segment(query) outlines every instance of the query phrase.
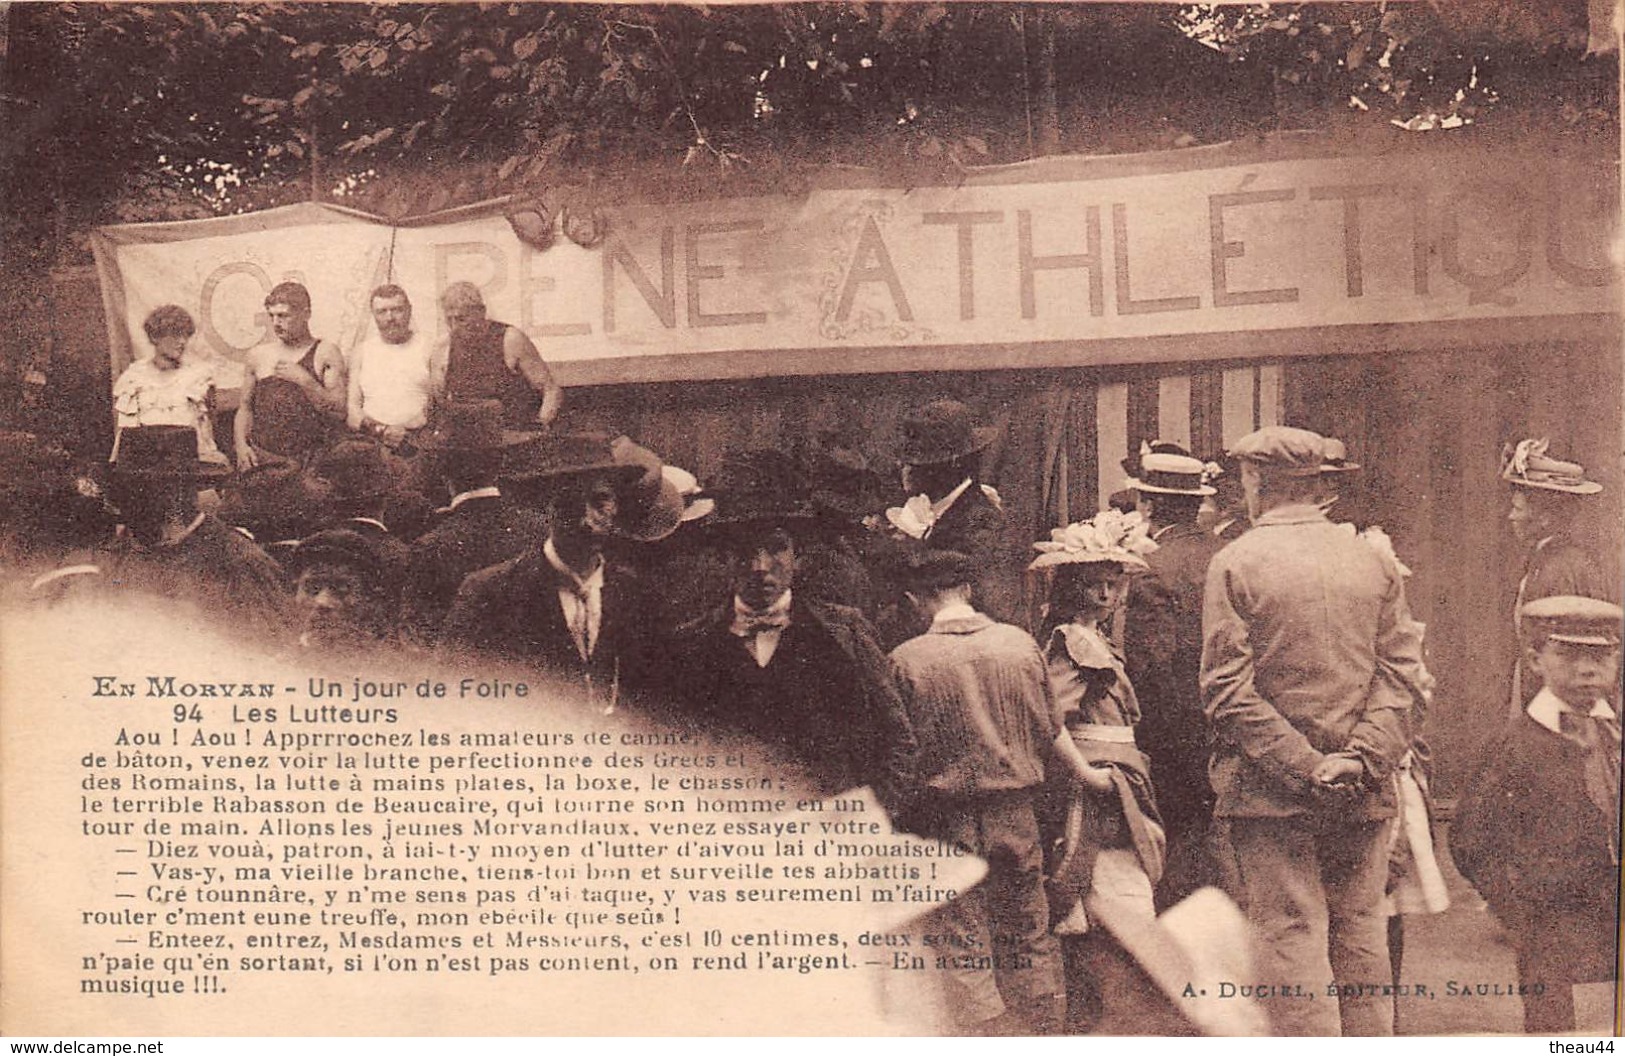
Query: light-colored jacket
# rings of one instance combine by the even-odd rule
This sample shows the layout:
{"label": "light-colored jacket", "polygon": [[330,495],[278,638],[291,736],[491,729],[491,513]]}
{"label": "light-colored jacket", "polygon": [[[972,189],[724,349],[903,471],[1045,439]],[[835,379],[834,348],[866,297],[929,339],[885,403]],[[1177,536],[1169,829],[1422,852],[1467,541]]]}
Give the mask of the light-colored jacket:
{"label": "light-colored jacket", "polygon": [[[1209,568],[1204,599],[1201,691],[1215,740],[1210,772],[1220,816],[1279,817],[1329,811],[1356,819],[1388,818],[1396,813],[1391,772],[1410,744],[1413,702],[1423,693],[1415,674],[1423,669],[1418,624],[1409,617],[1399,570],[1309,505],[1290,505],[1264,513],[1250,531],[1216,554]],[[1367,771],[1360,793],[1351,796],[1314,789],[1310,776],[1326,754],[1357,756]]]}

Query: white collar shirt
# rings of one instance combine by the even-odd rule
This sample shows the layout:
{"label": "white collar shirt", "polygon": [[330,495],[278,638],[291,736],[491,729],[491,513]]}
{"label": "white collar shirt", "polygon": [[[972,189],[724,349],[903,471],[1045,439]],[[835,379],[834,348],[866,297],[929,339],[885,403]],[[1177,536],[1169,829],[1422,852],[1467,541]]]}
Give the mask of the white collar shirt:
{"label": "white collar shirt", "polygon": [[543,546],[543,555],[553,569],[559,573],[564,579],[557,592],[564,619],[573,639],[579,656],[585,662],[591,658],[599,638],[602,622],[602,591],[604,582],[605,564],[602,556],[596,557],[593,569],[584,577],[566,565],[558,556],[553,541],[550,537]]}
{"label": "white collar shirt", "polygon": [[[759,668],[764,668],[769,664],[781,641],[784,629],[788,626],[791,606],[791,592],[787,590],[767,610],[759,612],[750,608],[736,595],[734,602],[734,619],[729,631],[743,640],[746,647]],[[765,620],[769,625],[752,628],[749,623],[754,620]]]}
{"label": "white collar shirt", "polygon": [[436,509],[435,513],[442,514],[450,513],[467,501],[480,498],[494,498],[502,496],[499,486],[491,485],[470,490],[459,493],[452,498],[447,506]]}
{"label": "white collar shirt", "polygon": [[[1553,733],[1561,733],[1561,716],[1566,713],[1580,714],[1575,708],[1560,698],[1548,688],[1543,687],[1530,702],[1526,710],[1531,719]],[[1587,714],[1591,718],[1611,719],[1615,717],[1613,710],[1604,700],[1599,699],[1593,703]]]}

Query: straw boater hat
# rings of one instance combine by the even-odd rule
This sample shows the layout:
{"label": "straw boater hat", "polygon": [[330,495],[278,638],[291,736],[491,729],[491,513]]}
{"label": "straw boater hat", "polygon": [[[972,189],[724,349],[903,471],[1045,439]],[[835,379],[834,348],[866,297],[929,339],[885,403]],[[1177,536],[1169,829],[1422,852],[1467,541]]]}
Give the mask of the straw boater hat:
{"label": "straw boater hat", "polygon": [[1217,490],[1206,483],[1208,468],[1206,463],[1193,457],[1183,448],[1173,443],[1159,441],[1149,444],[1143,443],[1137,460],[1125,460],[1125,470],[1130,474],[1125,483],[1129,489],[1143,493],[1206,496],[1215,494]]}
{"label": "straw boater hat", "polygon": [[1525,604],[1520,612],[1525,634],[1565,643],[1618,648],[1621,642],[1622,623],[1625,619],[1625,609],[1604,600],[1581,596],[1558,595],[1538,599]]}
{"label": "straw boater hat", "polygon": [[1149,536],[1143,519],[1114,510],[1105,510],[1088,521],[1074,523],[1051,531],[1051,539],[1032,544],[1040,555],[1028,566],[1031,571],[1067,565],[1112,562],[1133,573],[1149,569],[1145,556],[1159,548]]}
{"label": "straw boater hat", "polygon": [[1276,425],[1262,428],[1244,436],[1230,449],[1230,455],[1239,461],[1250,462],[1271,474],[1292,477],[1315,477],[1321,473],[1326,454],[1326,440],[1321,435],[1308,430]]}
{"label": "straw boater hat", "polygon": [[1325,448],[1319,472],[1326,474],[1333,474],[1358,471],[1362,468],[1360,464],[1349,461],[1346,445],[1340,439],[1328,437],[1325,441]]}
{"label": "straw boater hat", "polygon": [[201,462],[197,455],[197,431],[190,426],[152,425],[123,428],[118,443],[118,457],[111,467],[115,477],[131,482],[147,481],[160,482],[221,479],[231,475],[231,467]]}
{"label": "straw boater hat", "polygon": [[1577,463],[1562,461],[1547,456],[1549,441],[1545,439],[1526,439],[1503,449],[1502,479],[1515,486],[1582,495],[1597,494],[1603,490],[1600,484],[1584,479],[1584,467]]}
{"label": "straw boater hat", "polygon": [[953,461],[977,453],[990,445],[997,434],[997,428],[974,426],[971,411],[964,403],[950,399],[940,399],[929,402],[901,419],[902,446],[897,457],[905,465],[926,465]]}

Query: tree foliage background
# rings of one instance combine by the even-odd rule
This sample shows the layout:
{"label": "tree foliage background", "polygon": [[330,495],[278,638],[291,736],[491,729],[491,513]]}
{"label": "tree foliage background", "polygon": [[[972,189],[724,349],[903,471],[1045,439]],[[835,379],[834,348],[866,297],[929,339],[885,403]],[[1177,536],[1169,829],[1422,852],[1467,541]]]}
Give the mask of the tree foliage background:
{"label": "tree foliage background", "polygon": [[5,67],[8,197],[28,224],[56,216],[59,234],[106,221],[206,216],[315,197],[400,216],[510,192],[555,197],[675,196],[794,189],[812,166],[847,163],[878,167],[900,181],[952,180],[962,168],[1060,151],[1103,153],[1189,146],[1293,127],[1376,137],[1428,131],[1524,132],[1531,123],[1588,135],[1615,129],[1613,59],[1588,58],[1584,0],[1187,6],[1115,4],[848,3],[710,7],[505,4],[11,5]]}

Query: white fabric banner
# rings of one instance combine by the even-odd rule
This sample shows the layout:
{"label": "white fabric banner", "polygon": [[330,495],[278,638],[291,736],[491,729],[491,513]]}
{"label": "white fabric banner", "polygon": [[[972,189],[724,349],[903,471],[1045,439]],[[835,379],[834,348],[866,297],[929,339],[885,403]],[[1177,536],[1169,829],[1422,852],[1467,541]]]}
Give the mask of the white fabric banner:
{"label": "white fabric banner", "polygon": [[1610,164],[1443,149],[1371,157],[1236,161],[1239,148],[1223,147],[1131,158],[1051,159],[974,172],[958,187],[883,188],[837,172],[805,197],[730,199],[613,209],[604,242],[588,250],[560,236],[544,251],[521,243],[495,201],[393,227],[353,212],[306,204],[237,218],[102,229],[95,243],[113,328],[114,375],[131,354],[147,354],[139,323],[158,303],[177,302],[199,317],[200,345],[230,358],[268,335],[262,296],[276,280],[300,278],[314,294],[314,333],[349,345],[368,323],[367,294],[378,282],[394,281],[409,291],[419,326],[442,327],[435,298],[448,282],[469,279],[484,290],[492,317],[521,326],[567,381],[592,382],[1134,362],[1137,338],[1197,337],[1155,358],[1212,359],[1200,335],[1617,312],[1619,277],[1609,261],[1616,177]]}

